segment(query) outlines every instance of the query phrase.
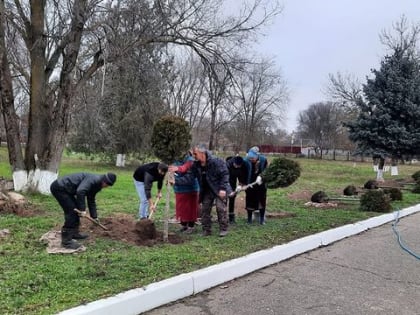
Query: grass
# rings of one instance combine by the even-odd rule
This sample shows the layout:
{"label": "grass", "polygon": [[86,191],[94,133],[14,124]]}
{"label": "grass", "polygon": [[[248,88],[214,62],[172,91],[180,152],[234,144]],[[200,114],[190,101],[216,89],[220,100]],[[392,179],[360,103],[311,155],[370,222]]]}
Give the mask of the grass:
{"label": "grass", "polygon": [[[31,203],[44,211],[42,215],[26,218],[8,214],[0,214],[0,229],[8,229],[12,232],[8,237],[0,239],[0,314],[54,314],[60,311],[177,275],[195,270],[308,235],[346,224],[355,222],[381,214],[373,212],[360,212],[357,204],[349,204],[336,209],[325,210],[304,207],[304,201],[290,199],[287,195],[305,190],[312,192],[323,190],[330,196],[339,195],[343,188],[351,184],[361,187],[369,179],[373,179],[375,174],[370,163],[339,162],[298,159],[302,169],[301,177],[290,187],[268,191],[268,212],[285,211],[295,213],[295,217],[268,220],[266,226],[246,225],[245,218],[240,217],[237,224],[230,229],[230,234],[223,239],[216,236],[204,238],[197,233],[185,237],[185,242],[177,245],[166,244],[150,247],[138,247],[106,239],[98,239],[95,244],[90,244],[87,251],[76,255],[49,255],[39,240],[40,236],[63,222],[62,210],[51,196],[27,195]],[[103,190],[97,197],[99,217],[111,216],[116,213],[127,213],[136,216],[138,207],[138,199],[132,180],[133,168],[121,169],[108,165],[73,157],[64,156],[59,176],[78,171],[87,171],[97,173],[113,171],[119,178],[113,187]],[[419,196],[405,191],[403,201],[393,203],[393,209],[402,208],[418,203]],[[0,176],[10,178],[11,174],[5,151],[0,148]],[[403,165],[399,167],[400,175],[396,178],[406,178],[418,170],[418,166]],[[158,211],[155,217],[159,230],[163,229],[158,220],[161,215]],[[173,212],[173,195],[171,191],[171,208]],[[385,174],[386,179],[390,178],[389,172]],[[179,228],[171,225],[171,229]]]}

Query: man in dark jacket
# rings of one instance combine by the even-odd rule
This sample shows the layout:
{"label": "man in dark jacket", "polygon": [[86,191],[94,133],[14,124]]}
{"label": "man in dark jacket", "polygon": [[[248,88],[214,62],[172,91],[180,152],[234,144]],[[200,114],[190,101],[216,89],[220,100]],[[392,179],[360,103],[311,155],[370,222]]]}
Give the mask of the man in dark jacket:
{"label": "man in dark jacket", "polygon": [[195,159],[194,163],[191,168],[191,173],[179,178],[175,176],[175,185],[183,185],[184,182],[189,182],[189,176],[195,176],[200,181],[201,220],[203,231],[203,236],[207,236],[211,235],[211,210],[215,200],[216,204],[216,208],[219,226],[219,236],[223,237],[227,235],[228,225],[226,206],[227,206],[227,196],[232,193],[232,189],[229,183],[229,173],[225,161],[212,155],[203,145],[198,145],[193,148],[193,155]]}
{"label": "man in dark jacket", "polygon": [[[226,160],[227,167],[229,171],[229,182],[232,190],[239,192],[242,186],[244,186],[249,183],[247,181],[249,172],[248,169],[248,164],[244,162],[243,158],[240,156],[229,156]],[[234,225],[235,221],[235,213],[234,211],[235,207],[235,203],[236,193],[229,196],[229,202],[228,206],[229,212],[229,223]]]}
{"label": "man in dark jacket", "polygon": [[151,192],[152,188],[153,182],[157,181],[157,188],[158,190],[157,195],[158,199],[162,197],[161,191],[163,184],[163,180],[168,170],[168,167],[165,163],[153,162],[151,163],[145,164],[138,167],[133,174],[134,182],[140,201],[139,207],[139,211],[138,215],[140,219],[144,219],[148,218],[149,210],[154,211]]}
{"label": "man in dark jacket", "polygon": [[[112,173],[108,173],[103,175],[99,175],[86,173],[75,173],[60,178],[54,181],[50,187],[50,191],[63,209],[65,221],[61,233],[63,247],[71,249],[78,249],[81,245],[73,239],[86,239],[88,235],[79,231],[80,221],[80,216],[85,215],[86,207],[86,198],[90,216],[97,221],[96,194],[102,189],[113,185],[116,180],[116,175]],[[82,214],[78,214],[75,209],[82,211]]]}

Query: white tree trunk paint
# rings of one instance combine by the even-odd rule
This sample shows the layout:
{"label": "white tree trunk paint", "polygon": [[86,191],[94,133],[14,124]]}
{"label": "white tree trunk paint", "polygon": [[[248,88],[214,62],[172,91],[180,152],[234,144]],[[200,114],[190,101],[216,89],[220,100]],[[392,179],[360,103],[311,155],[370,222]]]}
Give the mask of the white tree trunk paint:
{"label": "white tree trunk paint", "polygon": [[53,172],[45,170],[41,171],[42,170],[38,170],[39,177],[38,178],[38,187],[37,191],[43,194],[51,195],[50,187],[51,183],[58,178],[58,173]]}
{"label": "white tree trunk paint", "polygon": [[378,165],[373,165],[373,170],[374,172],[378,172]]}
{"label": "white tree trunk paint", "polygon": [[376,180],[379,181],[383,182],[384,181],[383,174],[383,170],[379,169],[378,169],[377,173]]}
{"label": "white tree trunk paint", "polygon": [[398,166],[391,166],[391,176],[398,176],[399,174],[398,170]]}
{"label": "white tree trunk paint", "polygon": [[116,165],[118,167],[125,167],[126,157],[126,155],[124,154],[117,154]]}
{"label": "white tree trunk paint", "polygon": [[14,191],[23,191],[32,190],[43,194],[50,195],[50,186],[53,181],[57,179],[58,173],[53,172],[45,170],[35,169],[37,170],[32,170],[28,172],[26,171],[17,171],[13,173]]}
{"label": "white tree trunk paint", "polygon": [[19,171],[14,171],[12,175],[13,177],[14,190],[17,191],[23,191],[27,185],[27,180],[28,182],[27,175],[27,171],[23,170],[17,170]]}

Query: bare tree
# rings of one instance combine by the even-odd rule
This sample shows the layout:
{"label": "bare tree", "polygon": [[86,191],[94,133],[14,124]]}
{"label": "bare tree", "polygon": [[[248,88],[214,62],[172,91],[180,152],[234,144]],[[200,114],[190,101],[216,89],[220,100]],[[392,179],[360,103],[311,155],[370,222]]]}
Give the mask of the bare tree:
{"label": "bare tree", "polygon": [[299,113],[298,122],[298,137],[307,139],[311,139],[316,146],[316,151],[320,154],[320,150],[324,150],[348,147],[348,143],[346,130],[343,124],[346,115],[344,109],[340,106],[332,102],[320,102],[309,105],[309,108]]}
{"label": "bare tree", "polygon": [[5,13],[6,15],[4,1],[2,0],[0,2],[0,93],[1,91],[0,100],[0,107],[6,131],[6,136],[8,147],[9,160],[14,162],[12,164],[13,171],[19,170],[24,168],[24,159],[20,144],[21,143],[19,125],[19,118],[15,111],[13,89],[11,73],[9,65],[5,35]]}
{"label": "bare tree", "polygon": [[[13,153],[10,162],[14,170],[15,190],[31,188],[41,192],[49,192],[49,183],[57,177],[62,154],[70,124],[70,118],[74,97],[98,69],[104,65],[104,57],[110,62],[136,45],[145,46],[158,43],[179,45],[188,48],[200,57],[203,63],[211,64],[216,60],[219,64],[227,65],[228,57],[234,47],[243,46],[268,21],[282,11],[276,1],[271,8],[266,8],[263,1],[257,0],[250,6],[244,6],[237,16],[226,18],[220,11],[222,7],[217,0],[163,1],[155,0],[152,5],[149,1],[122,0],[118,1],[93,0],[55,1],[50,0],[25,2],[17,0],[9,0],[4,11],[13,30],[10,34],[19,35],[19,40],[14,41],[24,43],[26,50],[20,54],[27,57],[29,67],[20,69],[16,67],[14,71],[21,71],[23,77],[28,78],[30,100],[27,144],[25,148],[24,166],[20,160],[22,149],[15,128],[7,127],[9,151]],[[107,46],[102,43],[118,36],[118,28],[114,28],[111,19],[117,19],[119,14],[124,14],[131,10],[134,20],[139,21],[135,37],[117,52],[104,52]],[[2,115],[12,115],[13,97],[6,98],[2,88]],[[151,23],[139,23],[145,19],[143,8],[152,14]],[[9,38],[8,43],[12,45],[14,38]],[[18,181],[15,176],[20,173]]]}
{"label": "bare tree", "polygon": [[173,115],[178,116],[188,121],[192,128],[199,126],[207,111],[207,107],[203,105],[203,96],[205,93],[205,84],[206,79],[204,75],[204,70],[200,61],[193,55],[185,60],[176,60],[173,72],[168,85],[168,89],[166,101],[168,104]]}
{"label": "bare tree", "polygon": [[267,60],[252,65],[250,71],[242,73],[236,83],[236,93],[235,101],[232,107],[239,113],[238,117],[238,121],[240,121],[241,131],[245,146],[249,148],[254,144],[259,142],[256,137],[259,129],[265,129],[267,122],[273,130],[278,128],[276,122],[283,118],[285,107],[288,101],[288,91],[287,86],[281,75],[274,68],[274,64]]}
{"label": "bare tree", "polygon": [[380,39],[381,43],[389,49],[391,53],[398,51],[409,56],[418,56],[417,45],[420,34],[420,23],[410,25],[406,17],[403,14],[398,22],[392,24],[392,30],[383,30],[380,35]]}

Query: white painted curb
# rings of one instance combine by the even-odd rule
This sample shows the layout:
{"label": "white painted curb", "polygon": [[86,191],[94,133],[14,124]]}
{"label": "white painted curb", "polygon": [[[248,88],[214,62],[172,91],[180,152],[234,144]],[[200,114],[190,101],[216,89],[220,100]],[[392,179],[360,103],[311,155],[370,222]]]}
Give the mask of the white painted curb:
{"label": "white painted curb", "polygon": [[420,211],[420,204],[402,210],[372,218],[353,224],[346,225],[302,238],[269,249],[263,250],[235,259],[186,274],[179,275],[144,287],[127,291],[114,296],[60,312],[59,315],[136,315],[160,306],[200,292],[260,269],[322,246],[327,245],[345,238],[392,221],[396,219],[410,215]]}

